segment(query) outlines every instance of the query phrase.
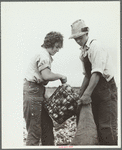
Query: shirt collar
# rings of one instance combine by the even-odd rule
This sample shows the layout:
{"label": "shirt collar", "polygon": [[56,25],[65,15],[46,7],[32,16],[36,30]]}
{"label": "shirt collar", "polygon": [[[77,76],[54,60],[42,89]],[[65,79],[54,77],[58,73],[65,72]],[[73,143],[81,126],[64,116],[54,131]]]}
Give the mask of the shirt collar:
{"label": "shirt collar", "polygon": [[[85,48],[85,51],[89,49],[90,45],[90,42],[93,40],[90,38],[89,37],[85,45],[87,48]],[[80,48],[80,50],[83,50],[84,49],[82,45]]]}
{"label": "shirt collar", "polygon": [[53,60],[53,59],[51,55],[49,53],[46,48],[42,48],[46,51],[47,55],[50,57],[51,63]]}
{"label": "shirt collar", "polygon": [[48,53],[52,63],[53,59],[52,56]]}
{"label": "shirt collar", "polygon": [[81,60],[82,58],[87,56],[89,47],[90,47],[90,42],[93,40],[89,38],[88,39],[84,47],[82,45],[80,48],[81,52],[80,56]]}
{"label": "shirt collar", "polygon": [[89,48],[89,47],[91,40],[89,37],[85,45]]}

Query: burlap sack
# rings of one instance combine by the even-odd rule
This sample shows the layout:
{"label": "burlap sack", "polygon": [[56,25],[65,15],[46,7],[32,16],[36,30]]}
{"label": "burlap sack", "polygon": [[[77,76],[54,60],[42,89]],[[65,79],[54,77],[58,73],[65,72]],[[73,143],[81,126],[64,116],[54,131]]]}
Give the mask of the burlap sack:
{"label": "burlap sack", "polygon": [[96,124],[95,124],[92,112],[91,104],[87,104],[89,105],[83,105],[80,111],[79,122],[78,121],[77,131],[74,138],[73,137],[73,141],[72,141],[71,145],[96,145],[98,144],[97,133]]}

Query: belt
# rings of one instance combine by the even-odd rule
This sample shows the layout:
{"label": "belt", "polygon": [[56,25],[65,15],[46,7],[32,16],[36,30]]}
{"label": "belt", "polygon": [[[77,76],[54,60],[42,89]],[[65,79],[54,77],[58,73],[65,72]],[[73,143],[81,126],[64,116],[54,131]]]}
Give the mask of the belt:
{"label": "belt", "polygon": [[34,83],[34,81],[30,81],[25,78],[24,77],[24,82],[26,82],[38,84],[43,84],[41,82],[39,83],[35,81]]}

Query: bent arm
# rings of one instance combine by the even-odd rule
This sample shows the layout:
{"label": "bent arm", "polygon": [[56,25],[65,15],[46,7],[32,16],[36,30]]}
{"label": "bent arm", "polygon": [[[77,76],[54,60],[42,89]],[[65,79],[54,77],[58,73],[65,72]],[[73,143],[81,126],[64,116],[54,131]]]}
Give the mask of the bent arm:
{"label": "bent arm", "polygon": [[98,72],[94,72],[91,77],[89,83],[89,84],[86,89],[84,93],[84,95],[89,95],[90,97],[93,92],[99,81],[101,74]]}
{"label": "bent arm", "polygon": [[51,72],[51,70],[47,68],[46,68],[40,72],[42,76],[43,80],[48,81],[54,81],[60,79],[60,80],[64,77],[62,75]]}
{"label": "bent arm", "polygon": [[85,74],[84,80],[83,78],[83,82],[80,88],[79,95],[81,97],[86,89],[89,83],[89,79]]}

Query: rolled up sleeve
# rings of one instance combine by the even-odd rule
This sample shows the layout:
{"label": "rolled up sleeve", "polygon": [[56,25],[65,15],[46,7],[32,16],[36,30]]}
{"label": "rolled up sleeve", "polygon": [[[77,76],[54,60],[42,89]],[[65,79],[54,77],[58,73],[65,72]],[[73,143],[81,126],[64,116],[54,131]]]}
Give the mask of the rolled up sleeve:
{"label": "rolled up sleeve", "polygon": [[98,72],[102,74],[102,76],[105,68],[106,60],[106,54],[104,50],[102,49],[101,44],[100,46],[97,42],[93,42],[95,43],[91,46],[89,57],[90,63],[91,61],[92,67],[91,74],[95,72]]}
{"label": "rolled up sleeve", "polygon": [[46,68],[52,69],[51,68],[50,62],[48,57],[44,57],[42,58],[38,58],[37,61],[37,67],[39,71],[41,71],[45,69]]}

